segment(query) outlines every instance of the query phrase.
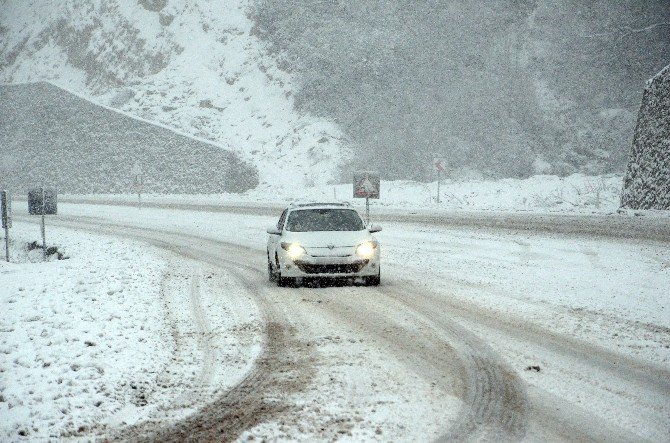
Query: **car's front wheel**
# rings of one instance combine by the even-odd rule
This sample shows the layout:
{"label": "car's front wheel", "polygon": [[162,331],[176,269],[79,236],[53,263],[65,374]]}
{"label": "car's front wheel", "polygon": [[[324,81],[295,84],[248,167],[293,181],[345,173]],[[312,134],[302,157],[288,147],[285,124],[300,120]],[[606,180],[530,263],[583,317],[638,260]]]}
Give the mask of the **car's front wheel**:
{"label": "car's front wheel", "polygon": [[270,281],[276,283],[280,287],[295,286],[297,279],[285,277],[282,277],[281,270],[277,257],[275,257],[276,267],[274,271],[268,258],[268,269]]}
{"label": "car's front wheel", "polygon": [[277,273],[274,269],[270,260],[269,255],[268,256],[268,265],[267,263],[268,269],[268,277],[269,281],[273,283],[277,282],[278,278],[278,274]]}

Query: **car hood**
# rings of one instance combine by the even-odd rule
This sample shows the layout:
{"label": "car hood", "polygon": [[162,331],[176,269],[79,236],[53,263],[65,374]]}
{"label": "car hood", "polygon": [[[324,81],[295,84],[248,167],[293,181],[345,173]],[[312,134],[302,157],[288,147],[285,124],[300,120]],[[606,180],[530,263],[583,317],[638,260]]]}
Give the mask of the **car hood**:
{"label": "car hood", "polygon": [[293,232],[285,231],[281,241],[284,242],[296,242],[306,248],[328,248],[329,246],[338,247],[350,247],[355,246],[367,240],[372,240],[372,235],[365,229],[360,231],[326,231],[304,232]]}

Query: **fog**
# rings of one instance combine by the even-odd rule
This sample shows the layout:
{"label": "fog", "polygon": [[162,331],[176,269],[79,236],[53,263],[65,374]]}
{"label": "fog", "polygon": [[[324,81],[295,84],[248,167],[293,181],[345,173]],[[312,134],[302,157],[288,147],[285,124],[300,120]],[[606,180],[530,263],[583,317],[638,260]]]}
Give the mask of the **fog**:
{"label": "fog", "polygon": [[590,1],[570,0],[548,1],[360,1],[352,2],[330,1],[258,0],[255,11],[256,33],[271,43],[283,66],[300,79],[296,103],[301,109],[336,120],[351,138],[355,167],[375,166],[390,178],[430,178],[432,156],[447,157],[451,176],[522,177],[537,173],[568,174],[575,172],[594,174],[623,171],[644,83],[670,61],[670,1]]}

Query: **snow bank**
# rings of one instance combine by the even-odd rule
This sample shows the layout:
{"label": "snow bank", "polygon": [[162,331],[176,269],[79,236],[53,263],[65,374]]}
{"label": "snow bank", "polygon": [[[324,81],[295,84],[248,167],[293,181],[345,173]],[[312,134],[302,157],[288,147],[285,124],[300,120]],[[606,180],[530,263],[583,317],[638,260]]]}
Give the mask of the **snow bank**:
{"label": "snow bank", "polygon": [[381,192],[387,195],[386,199],[380,201],[381,205],[393,205],[406,206],[415,205],[461,209],[520,211],[552,210],[557,211],[598,210],[609,211],[617,209],[622,177],[612,175],[602,176],[588,176],[581,174],[574,174],[567,177],[562,177],[547,175],[538,175],[525,179],[512,179],[469,181],[462,182],[447,180],[442,183],[440,191],[440,203],[437,203],[437,182],[421,185],[416,183],[399,181],[386,183]]}
{"label": "snow bank", "polygon": [[[612,212],[618,209],[622,178],[616,175],[594,176],[575,174],[567,177],[539,175],[524,179],[511,179],[472,181],[443,180],[441,187],[441,203],[436,202],[437,182],[425,183],[409,181],[382,181],[380,199],[371,201],[371,205],[390,209],[469,210],[523,211],[540,212]],[[279,207],[293,200],[314,200],[321,201],[344,200],[351,201],[359,207],[364,205],[364,199],[353,199],[353,185],[349,184],[322,185],[309,188],[289,189],[278,187],[264,186],[239,194],[191,195],[167,195],[149,194],[143,197],[145,202],[219,204],[263,204]],[[71,198],[127,202],[137,202],[136,196],[126,195],[98,195],[80,196],[71,196]]]}
{"label": "snow bank", "polygon": [[153,381],[171,352],[164,344],[170,339],[159,295],[161,277],[165,267],[163,260],[140,245],[51,228],[47,232],[48,245],[58,245],[71,257],[66,260],[31,263],[23,245],[40,237],[38,226],[16,223],[11,232],[13,240],[12,255],[14,260],[22,259],[24,263],[0,263],[0,305],[3,315],[0,319],[0,417],[0,440],[62,438],[90,431],[103,419],[129,406],[142,415],[141,407],[149,401],[142,388]]}

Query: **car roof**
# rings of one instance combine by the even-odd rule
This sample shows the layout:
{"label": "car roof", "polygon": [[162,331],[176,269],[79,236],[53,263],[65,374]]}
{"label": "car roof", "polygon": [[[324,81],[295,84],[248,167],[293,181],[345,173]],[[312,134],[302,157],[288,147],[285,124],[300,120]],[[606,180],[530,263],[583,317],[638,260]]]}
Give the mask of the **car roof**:
{"label": "car roof", "polygon": [[315,209],[353,209],[349,202],[292,202],[287,208],[292,211],[296,210]]}

